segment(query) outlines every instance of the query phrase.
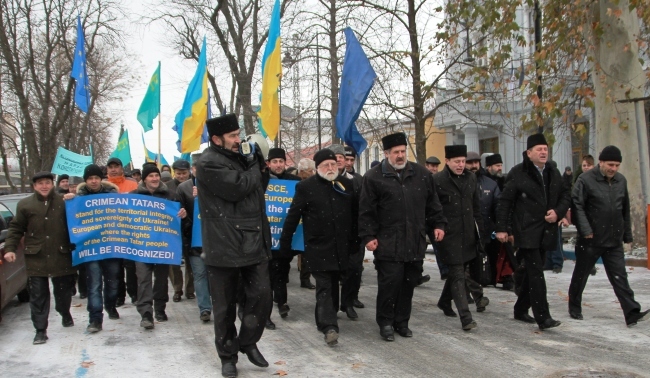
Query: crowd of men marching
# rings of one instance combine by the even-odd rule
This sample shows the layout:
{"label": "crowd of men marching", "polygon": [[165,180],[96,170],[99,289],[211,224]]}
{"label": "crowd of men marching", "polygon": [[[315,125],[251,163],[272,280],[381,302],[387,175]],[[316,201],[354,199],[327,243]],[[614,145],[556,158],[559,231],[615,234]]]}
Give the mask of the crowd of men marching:
{"label": "crowd of men marching", "polygon": [[[547,254],[562,248],[558,231],[571,220],[577,227],[576,264],[569,290],[569,316],[583,320],[581,299],[588,277],[600,257],[629,327],[649,316],[634,299],[625,270],[623,244],[632,242],[629,197],[625,177],[618,172],[623,156],[615,145],[603,148],[596,167],[591,156],[583,158],[582,173],[574,183],[565,178],[548,158],[548,144],[541,133],[529,136],[522,163],[512,167],[505,178],[500,154],[486,156],[484,168],[479,155],[462,145],[445,146],[445,162],[430,156],[425,167],[407,160],[407,136],[401,132],[382,137],[385,158],[362,176],[354,171],[355,150],[335,144],[299,162],[295,176],[287,170],[285,150],[273,148],[265,158],[258,145],[247,155],[242,154],[239,125],[233,114],[207,120],[211,146],[188,162],[181,159],[173,164],[174,177],[150,163],[126,177],[120,159],[108,159],[106,171],[94,164],[85,168],[82,183],[73,188],[68,177],[59,176],[56,187],[52,173],[42,171],[32,177],[34,194],[20,201],[6,240],[4,260],[12,263],[22,236],[29,279],[30,305],[35,332],[34,345],[47,342],[51,278],[56,309],[65,328],[75,324],[69,311],[78,273],[80,295],[88,297],[89,333],[101,331],[104,309],[110,319],[119,319],[118,309],[129,295],[141,316],[140,326],[148,330],[167,319],[168,279],[172,279],[174,301],[197,298],[200,320],[207,322],[214,318],[215,343],[225,377],[237,376],[238,353],[244,353],[255,366],[269,366],[256,345],[265,329],[275,329],[271,316],[273,302],[282,318],[290,313],[287,285],[291,259],[299,254],[302,287],[316,289],[315,324],[329,346],[337,344],[339,333],[337,313],[342,310],[352,321],[358,318],[355,308],[365,307],[358,299],[366,249],[373,252],[378,284],[376,316],[380,337],[391,342],[396,336],[413,337],[409,324],[414,288],[431,278],[422,271],[427,243],[433,244],[444,287],[436,305],[449,317],[458,317],[465,332],[477,327],[468,304],[475,303],[477,312],[485,311],[490,299],[483,295],[483,285],[501,283],[505,289],[514,288],[518,296],[513,312],[514,318],[545,330],[562,324],[551,316],[546,296],[544,269]],[[64,201],[77,196],[100,195],[104,193],[136,193],[179,202],[186,275],[179,267],[117,259],[97,260],[73,268]],[[265,192],[270,178],[299,181],[283,227],[278,250],[271,251],[271,233],[265,209]],[[197,196],[201,215],[202,247],[191,247],[194,200]],[[304,231],[304,252],[292,250],[292,239],[300,221]],[[237,316],[241,320],[239,331],[235,324]]]}

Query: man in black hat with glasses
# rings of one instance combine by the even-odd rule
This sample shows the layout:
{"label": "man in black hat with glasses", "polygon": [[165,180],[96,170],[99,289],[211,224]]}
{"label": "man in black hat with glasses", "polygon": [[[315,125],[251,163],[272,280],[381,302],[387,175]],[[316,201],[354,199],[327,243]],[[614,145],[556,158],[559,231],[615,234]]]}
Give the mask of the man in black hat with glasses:
{"label": "man in black hat with glasses", "polygon": [[375,267],[378,273],[378,284],[376,320],[380,328],[380,336],[387,341],[394,341],[394,330],[402,337],[412,337],[412,332],[408,326],[411,310],[414,287],[418,285],[423,269],[423,261],[427,247],[426,234],[433,229],[436,242],[442,240],[445,233],[446,220],[436,193],[432,175],[425,167],[408,161],[406,156],[407,138],[404,133],[395,133],[382,138],[385,159],[365,174],[361,192],[359,210],[359,237],[368,250],[373,251]]}
{"label": "man in black hat with glasses", "polygon": [[[210,137],[210,146],[205,149],[196,167],[196,179],[201,219],[204,259],[208,272],[213,309],[216,348],[222,363],[222,376],[233,377],[237,375],[236,365],[239,352],[245,353],[255,366],[268,367],[268,363],[257,348],[257,343],[261,338],[272,303],[268,263],[271,256],[271,233],[265,209],[265,192],[269,179],[266,161],[260,148],[256,144],[243,146],[239,136],[240,129],[237,117],[232,113],[217,118],[209,119],[206,123]],[[235,327],[237,292],[240,275],[243,280],[246,301],[239,333]]]}

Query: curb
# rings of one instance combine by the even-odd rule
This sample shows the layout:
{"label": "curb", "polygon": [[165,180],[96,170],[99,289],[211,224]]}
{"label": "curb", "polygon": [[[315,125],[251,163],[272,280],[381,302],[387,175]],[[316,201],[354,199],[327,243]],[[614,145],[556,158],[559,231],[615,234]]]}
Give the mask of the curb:
{"label": "curb", "polygon": [[[648,262],[647,258],[629,257],[625,256],[625,265],[635,267],[641,267],[648,268]],[[563,251],[563,256],[567,259],[575,261],[576,260],[575,251]],[[597,264],[602,264],[602,259],[598,258]]]}

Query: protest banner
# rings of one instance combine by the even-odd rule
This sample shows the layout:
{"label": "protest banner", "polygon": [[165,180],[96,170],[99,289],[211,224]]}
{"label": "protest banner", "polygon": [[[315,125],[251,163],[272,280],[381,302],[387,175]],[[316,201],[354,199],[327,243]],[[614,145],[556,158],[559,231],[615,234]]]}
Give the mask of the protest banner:
{"label": "protest banner", "polygon": [[[267,216],[270,224],[272,241],[272,250],[278,250],[284,222],[295,193],[295,186],[300,181],[287,180],[271,179],[267,187],[265,195]],[[294,234],[292,242],[292,250],[304,251],[304,245],[303,226],[301,221]]]}
{"label": "protest banner", "polygon": [[86,166],[92,164],[93,162],[92,156],[85,156],[69,151],[62,147],[58,147],[57,154],[52,168],[51,173],[59,175],[62,174],[67,174],[70,176],[83,177],[84,170]]}
{"label": "protest banner", "polygon": [[182,245],[180,227],[180,219],[177,215],[180,208],[180,203],[149,196],[134,194],[99,194],[95,195],[82,196],[66,201],[67,222],[71,242],[77,247],[72,253],[74,267],[81,263],[109,258],[124,258],[145,263],[180,265],[182,254]]}
{"label": "protest banner", "polygon": [[192,238],[191,247],[202,247],[202,240],[201,219],[198,197],[194,197],[194,210],[192,228]]}

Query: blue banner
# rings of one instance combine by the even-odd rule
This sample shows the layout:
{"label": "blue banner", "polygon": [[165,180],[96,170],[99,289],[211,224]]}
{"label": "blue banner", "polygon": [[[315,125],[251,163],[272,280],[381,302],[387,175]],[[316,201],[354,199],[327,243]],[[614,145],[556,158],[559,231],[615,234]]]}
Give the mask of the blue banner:
{"label": "blue banner", "polygon": [[200,215],[198,197],[194,197],[194,212],[192,228],[192,236],[191,247],[202,247],[202,240],[201,219]]}
{"label": "blue banner", "polygon": [[57,154],[52,168],[51,173],[59,175],[62,174],[67,174],[70,176],[83,177],[84,170],[87,165],[93,164],[92,156],[85,156],[70,151],[62,147],[58,147]]}
{"label": "blue banner", "polygon": [[[266,212],[270,224],[272,241],[272,250],[279,250],[280,239],[284,222],[295,193],[295,186],[300,181],[287,180],[271,179],[269,183],[265,194],[266,204]],[[292,242],[292,250],[304,251],[304,245],[303,226],[301,221],[294,234]]]}
{"label": "blue banner", "polygon": [[180,219],[177,215],[180,208],[180,203],[149,196],[134,194],[96,194],[98,195],[80,196],[66,202],[67,222],[71,242],[77,246],[72,254],[74,266],[82,263],[109,258],[124,258],[145,263],[181,265],[182,247]]}

